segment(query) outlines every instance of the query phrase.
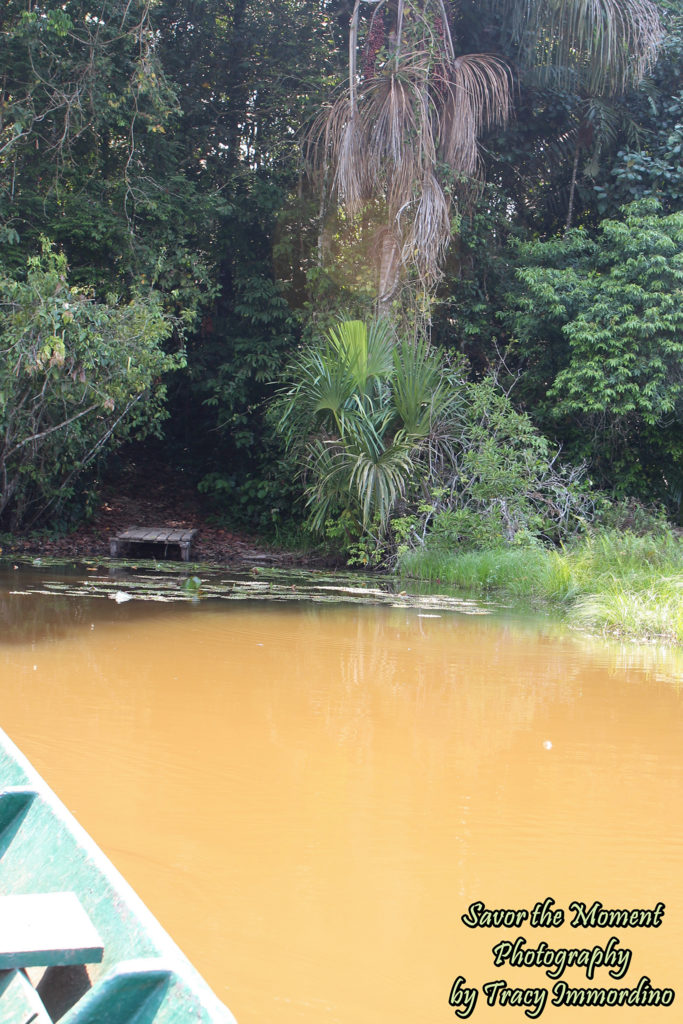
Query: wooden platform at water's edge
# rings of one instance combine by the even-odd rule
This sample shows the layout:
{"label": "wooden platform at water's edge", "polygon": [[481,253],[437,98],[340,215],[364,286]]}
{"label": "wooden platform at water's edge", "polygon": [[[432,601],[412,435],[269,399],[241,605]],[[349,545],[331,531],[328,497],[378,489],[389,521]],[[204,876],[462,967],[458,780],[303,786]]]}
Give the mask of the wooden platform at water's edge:
{"label": "wooden platform at water's edge", "polygon": [[192,541],[197,532],[197,529],[175,529],[164,527],[131,527],[110,539],[110,551],[111,557],[118,557],[122,552],[122,547],[139,544],[160,545],[164,547],[164,555],[168,546],[179,546],[182,561],[189,561]]}

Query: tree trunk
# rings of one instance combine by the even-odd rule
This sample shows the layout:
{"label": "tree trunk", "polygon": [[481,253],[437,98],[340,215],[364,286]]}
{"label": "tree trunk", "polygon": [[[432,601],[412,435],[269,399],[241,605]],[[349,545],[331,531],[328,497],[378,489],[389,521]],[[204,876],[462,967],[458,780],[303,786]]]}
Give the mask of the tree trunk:
{"label": "tree trunk", "polygon": [[576,187],[578,172],[579,159],[581,148],[581,141],[580,143],[581,134],[579,129],[577,136],[571,180],[569,198],[567,217],[565,227],[565,234],[571,228],[572,224]]}

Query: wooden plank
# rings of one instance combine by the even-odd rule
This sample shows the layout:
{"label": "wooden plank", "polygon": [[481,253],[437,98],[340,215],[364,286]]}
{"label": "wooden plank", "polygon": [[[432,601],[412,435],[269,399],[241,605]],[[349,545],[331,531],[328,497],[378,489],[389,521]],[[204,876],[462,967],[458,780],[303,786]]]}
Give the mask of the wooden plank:
{"label": "wooden plank", "polygon": [[103,944],[92,922],[73,891],[30,894],[0,896],[0,968],[18,968],[35,966],[85,964],[102,962]]}
{"label": "wooden plank", "polygon": [[132,527],[116,535],[116,540],[144,543],[183,543],[192,540],[196,533],[197,529],[185,529],[150,527]]}
{"label": "wooden plank", "polygon": [[117,539],[121,541],[134,540],[142,540],[147,530],[147,528],[132,527],[125,530],[117,535]]}
{"label": "wooden plank", "polygon": [[112,557],[116,557],[120,554],[121,544],[163,544],[165,548],[174,545],[178,545],[180,550],[180,556],[183,561],[189,561],[192,541],[197,533],[197,529],[161,527],[130,527],[110,540],[110,553]]}

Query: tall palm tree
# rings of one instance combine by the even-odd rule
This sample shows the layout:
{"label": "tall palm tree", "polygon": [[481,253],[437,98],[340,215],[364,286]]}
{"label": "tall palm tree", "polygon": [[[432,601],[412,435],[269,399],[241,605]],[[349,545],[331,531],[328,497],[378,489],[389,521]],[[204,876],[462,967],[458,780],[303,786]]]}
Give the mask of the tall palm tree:
{"label": "tall palm tree", "polygon": [[[439,279],[442,260],[451,234],[451,200],[455,181],[447,183],[437,167],[449,166],[465,191],[478,178],[480,166],[477,138],[484,126],[506,121],[510,106],[510,73],[502,61],[490,55],[456,56],[444,0],[356,0],[350,24],[348,84],[332,105],[321,113],[311,134],[317,169],[323,170],[345,211],[353,217],[374,200],[383,208],[384,223],[376,238],[377,288],[380,302],[389,300],[397,289],[400,268],[408,266],[427,289]],[[359,37],[361,4],[373,3],[366,35]]]}
{"label": "tall palm tree", "polygon": [[[348,83],[331,105],[320,114],[310,135],[315,167],[351,218],[373,205],[384,217],[374,245],[379,305],[393,298],[403,271],[408,271],[428,293],[440,278],[443,261],[453,230],[453,202],[472,194],[480,177],[479,137],[485,127],[505,123],[511,110],[512,76],[505,62],[493,54],[457,55],[445,0],[355,0],[350,26]],[[657,9],[652,0],[479,0],[482,13],[500,19],[523,64],[554,70],[557,81],[579,83],[592,97],[613,96],[641,77],[655,57],[661,34]],[[365,34],[360,31],[361,7],[370,9]]]}

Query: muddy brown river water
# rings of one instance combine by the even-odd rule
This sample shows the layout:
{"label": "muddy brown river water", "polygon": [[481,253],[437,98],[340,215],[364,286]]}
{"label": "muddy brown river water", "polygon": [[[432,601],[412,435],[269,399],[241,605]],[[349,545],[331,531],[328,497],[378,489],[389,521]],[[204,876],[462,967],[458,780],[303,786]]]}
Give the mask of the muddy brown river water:
{"label": "muddy brown river water", "polygon": [[[18,593],[17,576],[0,578],[0,723],[84,825],[243,1024],[436,1024],[465,1018],[465,990],[476,989],[473,1021],[552,1021],[664,1023],[683,1019],[683,659],[680,653],[594,641],[539,620],[402,607],[253,601],[168,604]],[[553,1006],[554,990],[637,989],[675,992],[674,1006]],[[599,962],[589,979],[585,963],[559,970],[558,951],[596,947],[623,973],[615,980]],[[652,911],[627,927],[595,916],[572,928],[583,904],[586,913],[615,909]],[[494,947],[520,939],[516,953],[547,963],[494,962]],[[548,899],[565,920],[530,919],[534,906]],[[489,922],[483,909],[526,910],[527,916]]]}

